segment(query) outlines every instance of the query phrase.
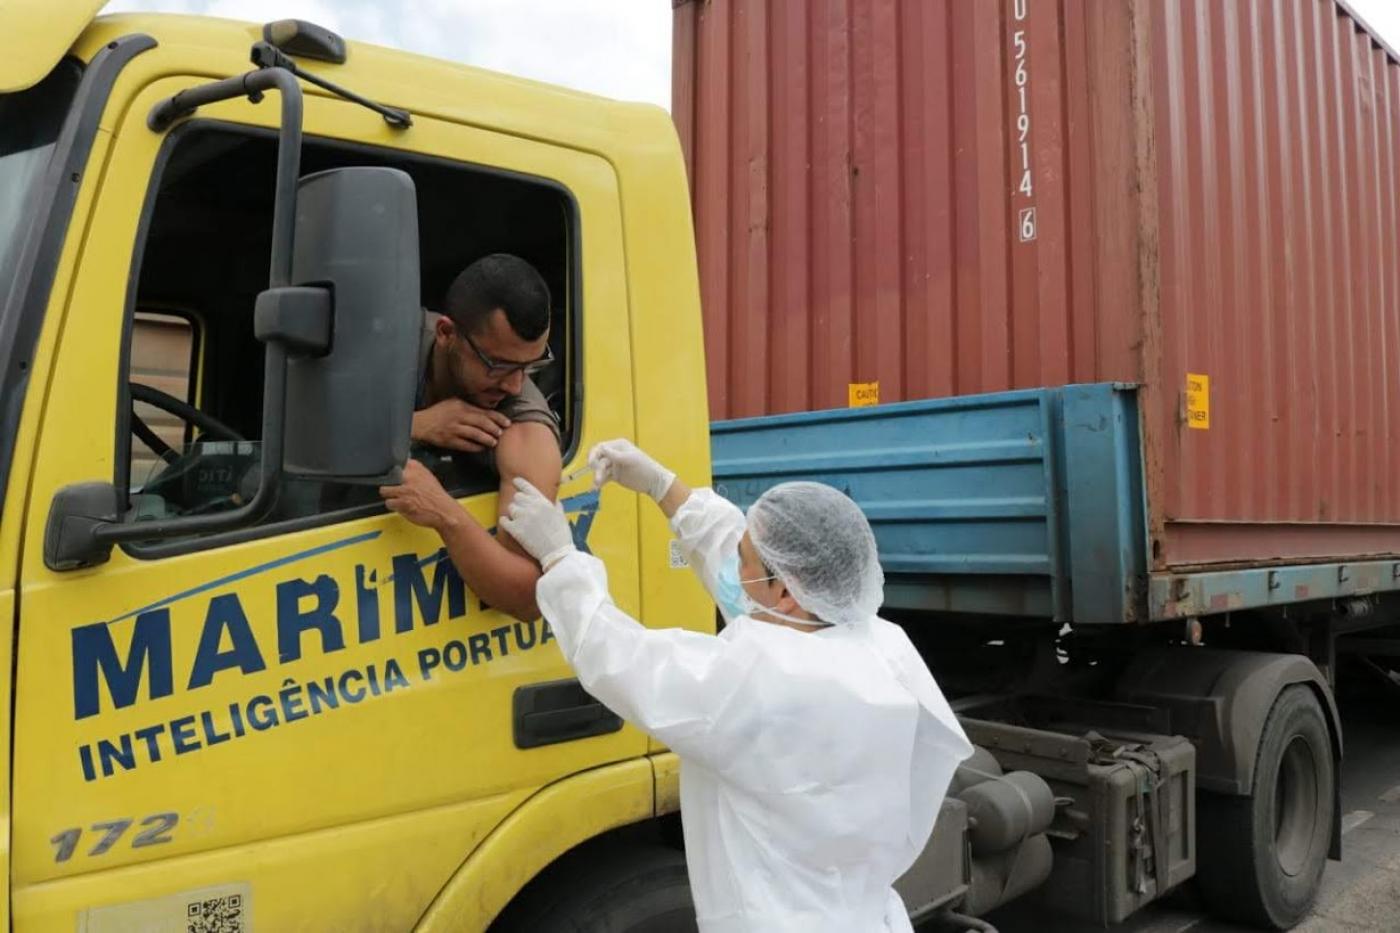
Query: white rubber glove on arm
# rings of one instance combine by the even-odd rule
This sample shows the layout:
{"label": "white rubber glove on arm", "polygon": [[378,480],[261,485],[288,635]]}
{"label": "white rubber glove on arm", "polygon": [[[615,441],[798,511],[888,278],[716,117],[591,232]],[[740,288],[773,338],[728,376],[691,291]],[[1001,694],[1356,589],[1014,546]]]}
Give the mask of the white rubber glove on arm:
{"label": "white rubber glove on arm", "polygon": [[544,571],[575,550],[571,527],[561,505],[550,501],[535,487],[525,479],[517,477],[513,482],[517,491],[509,508],[509,514],[500,519],[500,526],[538,561]]}
{"label": "white rubber glove on arm", "polygon": [[608,482],[615,482],[632,491],[647,495],[659,502],[665,497],[676,477],[675,473],[668,470],[627,439],[618,439],[597,444],[590,452],[588,461],[595,474],[595,487],[600,488]]}

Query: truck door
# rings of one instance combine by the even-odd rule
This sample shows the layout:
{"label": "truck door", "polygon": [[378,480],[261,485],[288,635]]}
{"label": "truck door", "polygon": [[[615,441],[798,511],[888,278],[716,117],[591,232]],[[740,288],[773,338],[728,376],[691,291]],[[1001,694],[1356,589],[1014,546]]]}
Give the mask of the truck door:
{"label": "truck door", "polygon": [[[408,929],[472,847],[533,791],[568,773],[646,753],[645,737],[602,714],[564,683],[571,676],[543,622],[519,622],[483,605],[460,584],[435,535],[384,512],[372,490],[290,482],[270,520],[250,530],[187,539],[161,557],[140,546],[116,549],[104,565],[56,573],[42,559],[48,503],[62,486],[89,481],[115,482],[131,521],[207,513],[238,504],[260,450],[261,360],[251,329],[252,299],[265,285],[277,106],[239,100],[212,106],[163,135],[146,127],[152,105],[202,79],[162,77],[139,92],[116,125],[92,212],[64,315],[45,321],[56,344],[24,528],[19,594],[14,740],[13,917],[18,929],[157,929],[199,916],[239,919],[254,929]],[[416,115],[412,129],[393,131],[374,113],[341,101],[307,95],[303,173],[344,164],[395,165],[418,185],[425,304],[433,305],[456,270],[488,251],[519,252],[542,269],[554,292],[557,371],[541,379],[560,416],[570,470],[592,442],[632,432],[629,341],[608,338],[626,331],[627,302],[616,178],[602,158],[557,146]],[[562,489],[580,540],[608,562],[615,598],[635,612],[637,513],[628,496],[600,511],[582,480]],[[454,480],[466,509],[485,526],[495,526],[494,481],[465,471]]]}

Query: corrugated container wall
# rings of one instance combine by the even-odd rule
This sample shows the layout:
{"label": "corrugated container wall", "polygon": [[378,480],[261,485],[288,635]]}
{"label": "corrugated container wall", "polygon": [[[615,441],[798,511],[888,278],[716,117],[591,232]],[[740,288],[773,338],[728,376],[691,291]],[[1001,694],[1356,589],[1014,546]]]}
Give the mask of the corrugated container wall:
{"label": "corrugated container wall", "polygon": [[[705,318],[712,417],[721,419],[846,406],[852,384],[878,382],[882,402],[1081,382],[1141,383],[1154,567],[1400,552],[1400,404],[1400,71],[1393,57],[1335,0],[681,0],[675,2],[673,112],[689,162]],[[1208,377],[1208,422],[1188,418],[1187,375]]]}

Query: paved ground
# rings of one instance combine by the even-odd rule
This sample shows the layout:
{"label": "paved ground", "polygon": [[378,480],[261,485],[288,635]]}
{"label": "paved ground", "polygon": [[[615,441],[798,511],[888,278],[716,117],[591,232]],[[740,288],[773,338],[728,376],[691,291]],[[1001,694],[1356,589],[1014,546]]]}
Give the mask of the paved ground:
{"label": "paved ground", "polygon": [[[1400,695],[1342,703],[1347,758],[1343,762],[1343,862],[1329,862],[1315,915],[1296,929],[1305,933],[1353,933],[1400,933]],[[1216,922],[1204,916],[1189,889],[1115,928],[1110,933],[1242,933],[1242,928]],[[1082,923],[1054,920],[1039,912],[1010,910],[988,918],[1003,933],[1074,933],[1098,929]]]}

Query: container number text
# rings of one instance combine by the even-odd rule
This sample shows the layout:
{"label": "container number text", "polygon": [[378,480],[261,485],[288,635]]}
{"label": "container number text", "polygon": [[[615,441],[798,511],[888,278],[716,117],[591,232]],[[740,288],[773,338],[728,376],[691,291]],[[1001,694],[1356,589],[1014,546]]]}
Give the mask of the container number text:
{"label": "container number text", "polygon": [[1016,106],[1014,112],[1013,137],[1015,141],[1016,165],[1019,180],[1014,191],[1030,204],[1021,208],[1018,214],[1018,236],[1021,243],[1033,242],[1037,236],[1036,211],[1034,205],[1034,178],[1031,155],[1030,67],[1029,44],[1026,30],[1019,27],[1028,20],[1030,0],[1012,0],[1014,26],[1011,38],[1011,48]]}

